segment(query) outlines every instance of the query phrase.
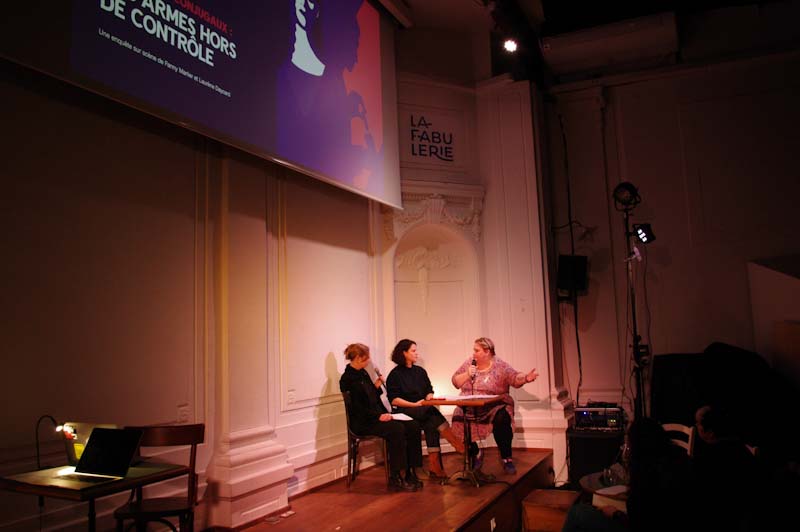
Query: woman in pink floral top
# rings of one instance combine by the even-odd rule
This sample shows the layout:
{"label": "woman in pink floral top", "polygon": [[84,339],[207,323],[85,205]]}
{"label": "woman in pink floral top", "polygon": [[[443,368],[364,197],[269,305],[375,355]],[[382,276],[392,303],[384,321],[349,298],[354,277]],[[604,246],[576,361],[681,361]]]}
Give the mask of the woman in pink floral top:
{"label": "woman in pink floral top", "polygon": [[[482,457],[477,448],[476,442],[485,438],[492,432],[499,448],[505,472],[511,474],[517,473],[512,458],[511,444],[513,435],[514,402],[509,393],[510,386],[518,388],[535,380],[539,376],[535,369],[527,373],[518,372],[507,363],[496,357],[494,343],[488,338],[477,338],[474,344],[473,357],[465,360],[452,376],[452,384],[461,391],[460,395],[501,395],[501,402],[474,409],[469,412],[473,452],[477,454],[474,468],[479,469],[482,464]],[[452,419],[452,429],[457,436],[464,438],[464,414],[461,408],[457,406]]]}

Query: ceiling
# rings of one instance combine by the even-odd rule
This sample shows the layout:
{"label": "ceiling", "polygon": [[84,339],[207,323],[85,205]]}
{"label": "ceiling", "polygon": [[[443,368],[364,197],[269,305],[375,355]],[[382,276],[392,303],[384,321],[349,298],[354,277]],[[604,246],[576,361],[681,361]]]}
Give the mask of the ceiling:
{"label": "ceiling", "polygon": [[[569,72],[559,72],[551,57],[546,59],[542,54],[540,43],[546,38],[660,13],[673,12],[679,29],[691,15],[725,7],[768,4],[785,0],[548,0],[378,0],[391,11],[393,5],[396,9],[393,13],[405,27],[460,32],[489,32],[492,40],[491,53],[492,76],[510,72],[516,79],[530,79],[543,86],[556,82]],[[502,51],[501,42],[511,34],[521,43],[521,52],[509,54]]]}
{"label": "ceiling", "polygon": [[681,14],[737,5],[762,4],[777,0],[642,0],[637,1],[613,0],[609,1],[595,0],[399,0],[407,6],[413,27],[457,31],[490,31],[495,25],[491,12],[491,6],[497,6],[498,11],[506,12],[515,24],[524,24],[541,36],[550,36],[656,13],[671,11]]}

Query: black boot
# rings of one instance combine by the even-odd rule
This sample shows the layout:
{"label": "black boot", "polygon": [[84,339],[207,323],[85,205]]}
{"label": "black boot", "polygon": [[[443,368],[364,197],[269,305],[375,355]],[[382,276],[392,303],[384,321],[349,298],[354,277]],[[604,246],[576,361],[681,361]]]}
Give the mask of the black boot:
{"label": "black boot", "polygon": [[406,472],[405,479],[406,483],[413,485],[418,489],[423,487],[423,483],[417,476],[414,468],[408,468]]}
{"label": "black boot", "polygon": [[400,491],[412,492],[417,491],[417,487],[415,485],[407,483],[401,476],[399,472],[392,472],[389,479],[388,484],[388,490],[393,491],[399,492]]}

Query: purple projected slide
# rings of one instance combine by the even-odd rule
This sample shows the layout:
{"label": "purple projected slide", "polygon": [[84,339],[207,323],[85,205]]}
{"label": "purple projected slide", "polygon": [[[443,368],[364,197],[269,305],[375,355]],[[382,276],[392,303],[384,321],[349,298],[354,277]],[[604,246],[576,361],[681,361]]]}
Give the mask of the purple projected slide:
{"label": "purple projected slide", "polygon": [[212,132],[219,132],[224,140],[243,143],[251,149],[387,203],[399,205],[399,198],[386,198],[381,91],[380,15],[365,0],[79,0],[73,1],[71,67],[82,76],[181,117]]}

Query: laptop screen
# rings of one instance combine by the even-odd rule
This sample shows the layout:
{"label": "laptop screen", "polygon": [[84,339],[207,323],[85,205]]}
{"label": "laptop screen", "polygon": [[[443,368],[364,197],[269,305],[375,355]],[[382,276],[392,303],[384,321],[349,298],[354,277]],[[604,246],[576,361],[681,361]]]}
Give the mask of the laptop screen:
{"label": "laptop screen", "polygon": [[117,429],[96,427],[92,431],[85,448],[75,469],[76,473],[86,473],[119,477],[123,477],[126,475],[132,459],[139,445],[142,434],[142,429]]}

